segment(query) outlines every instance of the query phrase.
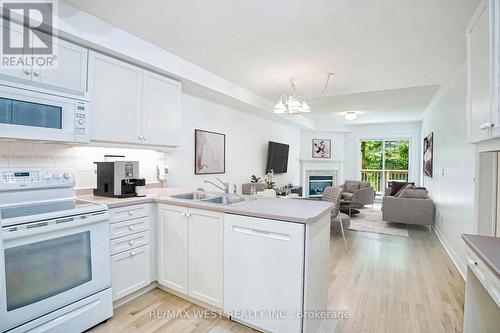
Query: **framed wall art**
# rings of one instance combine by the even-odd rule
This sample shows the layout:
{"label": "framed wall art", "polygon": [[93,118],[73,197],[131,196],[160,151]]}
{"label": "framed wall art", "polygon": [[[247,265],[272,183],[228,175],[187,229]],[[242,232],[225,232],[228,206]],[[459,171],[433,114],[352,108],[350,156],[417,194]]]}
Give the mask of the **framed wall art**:
{"label": "framed wall art", "polygon": [[331,158],[331,140],[329,139],[313,139],[312,142],[312,158]]}
{"label": "framed wall art", "polygon": [[196,129],[195,132],[195,174],[220,174],[225,173],[225,134],[219,133]]}

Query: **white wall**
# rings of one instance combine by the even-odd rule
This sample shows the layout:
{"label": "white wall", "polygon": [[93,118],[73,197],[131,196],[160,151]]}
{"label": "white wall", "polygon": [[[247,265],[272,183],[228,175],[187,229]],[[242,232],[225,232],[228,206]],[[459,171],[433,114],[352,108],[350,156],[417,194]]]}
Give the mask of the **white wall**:
{"label": "white wall", "polygon": [[434,133],[433,152],[433,178],[423,177],[423,184],[429,191],[436,204],[436,213],[435,230],[443,244],[463,275],[466,269],[466,262],[465,245],[460,236],[464,233],[473,233],[474,188],[473,184],[475,157],[475,146],[466,143],[466,69],[463,65],[448,83],[443,84],[423,115],[422,128],[422,138],[432,132]]}
{"label": "white wall", "polygon": [[[241,192],[241,184],[249,181],[252,174],[260,176],[264,175],[266,165],[268,141],[274,141],[290,145],[288,173],[276,176],[276,181],[278,186],[288,183],[299,184],[299,168],[300,130],[281,124],[277,121],[270,121],[246,112],[242,112],[200,97],[184,93],[182,93],[182,113],[181,146],[170,154],[169,167],[171,178],[168,185],[172,187],[193,188],[202,187],[208,190],[214,189],[211,185],[202,183],[206,179],[214,180],[215,176],[238,186],[238,192]],[[218,175],[194,175],[194,129],[200,129],[223,133],[226,135],[226,173]]]}
{"label": "white wall", "polygon": [[360,139],[379,139],[406,138],[410,139],[410,171],[409,180],[420,184],[421,166],[420,168],[421,160],[421,126],[420,122],[408,122],[406,123],[397,123],[375,124],[356,125],[350,127],[350,132],[345,134],[344,143],[344,173],[345,179],[360,179]]}

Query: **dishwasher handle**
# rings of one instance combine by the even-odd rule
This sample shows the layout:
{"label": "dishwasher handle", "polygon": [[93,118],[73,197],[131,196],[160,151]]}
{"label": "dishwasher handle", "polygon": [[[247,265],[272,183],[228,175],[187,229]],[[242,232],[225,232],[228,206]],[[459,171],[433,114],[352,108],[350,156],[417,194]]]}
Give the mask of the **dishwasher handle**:
{"label": "dishwasher handle", "polygon": [[287,241],[291,241],[291,236],[287,234],[284,234],[278,233],[262,230],[237,226],[233,226],[232,231],[245,234],[272,239]]}

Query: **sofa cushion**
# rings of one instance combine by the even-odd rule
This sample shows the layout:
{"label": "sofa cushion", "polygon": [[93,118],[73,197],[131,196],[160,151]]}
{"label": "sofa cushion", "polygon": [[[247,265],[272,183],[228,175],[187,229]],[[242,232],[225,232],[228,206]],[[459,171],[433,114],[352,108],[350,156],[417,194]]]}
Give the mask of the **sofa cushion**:
{"label": "sofa cushion", "polygon": [[353,193],[345,192],[343,192],[342,195],[342,199],[348,200],[350,201],[352,199],[353,195]]}
{"label": "sofa cushion", "polygon": [[361,181],[359,187],[360,189],[365,188],[367,188],[371,186],[371,183],[369,183],[371,182]]}
{"label": "sofa cushion", "polygon": [[401,198],[408,198],[423,199],[427,199],[428,197],[428,191],[425,189],[409,188],[404,188],[399,196]]}
{"label": "sofa cushion", "polygon": [[345,186],[346,192],[348,192],[353,193],[358,190],[360,186],[360,182],[358,181],[347,181],[345,182]]}
{"label": "sofa cushion", "polygon": [[392,182],[392,185],[390,189],[390,196],[397,196],[398,192],[400,192],[401,189],[409,185],[409,183],[405,182]]}
{"label": "sofa cushion", "polygon": [[400,188],[398,192],[393,196],[397,197],[401,197],[400,196],[405,189],[413,189],[414,187],[414,185],[410,183],[406,183],[403,187]]}

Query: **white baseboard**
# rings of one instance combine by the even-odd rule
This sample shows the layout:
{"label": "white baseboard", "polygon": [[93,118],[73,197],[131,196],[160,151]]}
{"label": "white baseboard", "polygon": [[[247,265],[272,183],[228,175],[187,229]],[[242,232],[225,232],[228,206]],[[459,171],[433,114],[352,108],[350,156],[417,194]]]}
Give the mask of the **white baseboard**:
{"label": "white baseboard", "polygon": [[452,247],[451,247],[446,239],[442,233],[437,226],[433,226],[432,228],[434,231],[438,239],[442,245],[456,267],[464,281],[466,281],[466,267],[460,258]]}

